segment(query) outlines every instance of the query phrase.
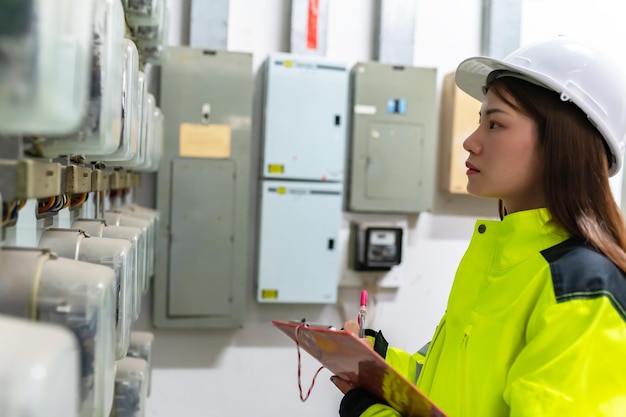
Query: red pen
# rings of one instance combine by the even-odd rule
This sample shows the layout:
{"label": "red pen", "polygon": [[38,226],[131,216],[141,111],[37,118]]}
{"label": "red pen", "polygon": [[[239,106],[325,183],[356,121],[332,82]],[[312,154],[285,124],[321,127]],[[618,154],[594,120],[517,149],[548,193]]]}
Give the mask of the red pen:
{"label": "red pen", "polygon": [[365,320],[367,311],[368,293],[366,290],[362,290],[361,292],[359,312],[358,316],[359,334],[359,338],[365,338]]}

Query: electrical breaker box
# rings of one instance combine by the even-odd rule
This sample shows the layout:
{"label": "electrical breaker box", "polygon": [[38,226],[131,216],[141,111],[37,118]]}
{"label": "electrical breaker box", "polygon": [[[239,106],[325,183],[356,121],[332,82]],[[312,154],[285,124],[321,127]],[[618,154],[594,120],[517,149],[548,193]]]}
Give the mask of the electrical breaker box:
{"label": "electrical breaker box", "polygon": [[257,272],[258,284],[258,301],[269,303],[335,303],[339,273],[339,257],[337,242],[341,220],[345,158],[349,71],[345,64],[326,60],[322,58],[287,54],[271,54],[265,64],[265,94],[259,226],[259,240]]}
{"label": "electrical breaker box", "polygon": [[258,282],[257,298],[259,302],[288,303],[336,303],[339,270],[338,239],[341,219],[342,183],[312,183],[268,180],[262,183],[261,227],[259,243]]}
{"label": "electrical breaker box", "polygon": [[193,328],[236,327],[242,324],[246,295],[247,261],[249,257],[248,237],[250,156],[251,138],[250,134],[253,82],[251,54],[180,47],[169,47],[166,52],[161,72],[160,106],[164,115],[164,149],[157,181],[157,207],[162,216],[157,239],[157,252],[154,283],[154,325],[163,328]]}
{"label": "electrical breaker box", "polygon": [[436,70],[431,68],[421,68],[406,66],[397,66],[373,62],[356,64],[351,70],[351,93],[350,102],[352,117],[349,138],[349,175],[346,188],[346,207],[348,211],[361,212],[416,213],[432,208],[435,179],[435,164],[437,147],[436,124]]}
{"label": "electrical breaker box", "polygon": [[262,174],[263,178],[328,181],[342,181],[344,176],[349,71],[346,64],[313,57],[278,53],[270,55],[265,64],[265,93],[263,137],[264,143]]}

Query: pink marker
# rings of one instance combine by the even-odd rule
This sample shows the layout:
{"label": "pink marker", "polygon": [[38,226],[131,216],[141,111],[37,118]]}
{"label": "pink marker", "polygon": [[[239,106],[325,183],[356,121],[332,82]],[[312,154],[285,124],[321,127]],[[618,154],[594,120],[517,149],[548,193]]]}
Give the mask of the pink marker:
{"label": "pink marker", "polygon": [[361,292],[359,312],[358,316],[359,334],[359,338],[364,338],[365,336],[364,331],[365,333],[365,321],[367,310],[368,297],[368,293],[366,290],[362,290]]}

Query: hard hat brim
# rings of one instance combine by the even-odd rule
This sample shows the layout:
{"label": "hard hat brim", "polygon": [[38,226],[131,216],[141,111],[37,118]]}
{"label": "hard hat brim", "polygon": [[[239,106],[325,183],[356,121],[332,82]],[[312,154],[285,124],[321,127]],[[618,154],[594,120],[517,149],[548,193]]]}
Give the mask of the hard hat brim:
{"label": "hard hat brim", "polygon": [[[528,68],[510,64],[501,60],[482,56],[467,58],[459,64],[455,73],[455,82],[460,89],[472,97],[480,101],[484,100],[484,88],[490,73],[497,70],[503,70],[519,74],[522,79],[561,94],[564,90],[560,84],[555,82],[549,78]],[[594,123],[602,135],[612,154],[613,161],[610,161],[609,174],[611,176],[615,175],[621,168],[623,151],[612,137],[610,133],[603,124]],[[575,104],[586,114],[592,122],[596,119],[594,111],[578,100],[574,100]]]}
{"label": "hard hat brim", "polygon": [[486,84],[489,74],[494,71],[499,70],[510,71],[508,72],[519,74],[522,79],[532,83],[554,91],[558,91],[553,87],[541,81],[537,75],[524,68],[509,64],[503,61],[487,57],[472,57],[461,62],[458,67],[455,74],[455,82],[460,89],[481,102],[484,97],[483,89]]}

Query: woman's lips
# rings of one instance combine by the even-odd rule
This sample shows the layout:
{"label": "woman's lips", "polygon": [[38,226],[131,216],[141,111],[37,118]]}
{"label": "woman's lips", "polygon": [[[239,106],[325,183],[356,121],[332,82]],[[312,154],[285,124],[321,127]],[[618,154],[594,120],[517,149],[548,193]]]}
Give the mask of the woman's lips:
{"label": "woman's lips", "polygon": [[466,164],[467,172],[466,170],[466,175],[472,175],[480,172],[474,165],[466,161],[465,166]]}

